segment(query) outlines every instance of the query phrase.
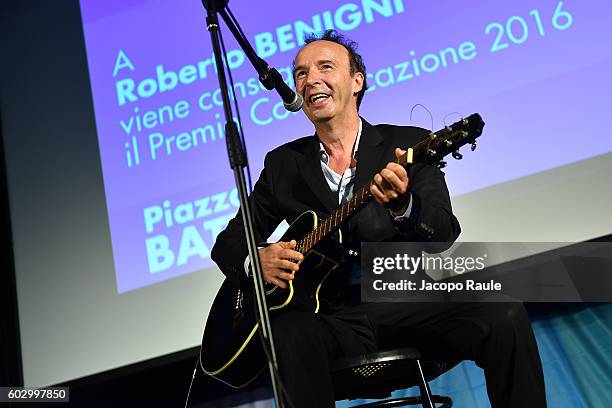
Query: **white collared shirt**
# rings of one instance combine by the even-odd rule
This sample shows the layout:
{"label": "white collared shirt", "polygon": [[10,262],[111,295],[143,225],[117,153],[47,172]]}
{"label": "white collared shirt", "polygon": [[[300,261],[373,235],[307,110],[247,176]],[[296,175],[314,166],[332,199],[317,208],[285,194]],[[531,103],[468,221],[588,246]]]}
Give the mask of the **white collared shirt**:
{"label": "white collared shirt", "polygon": [[[338,204],[343,204],[348,201],[349,201],[353,194],[354,185],[356,173],[356,166],[347,168],[341,176],[328,166],[329,160],[329,156],[326,151],[322,142],[319,142],[320,148],[320,155],[321,167],[325,178],[330,188],[336,195],[338,200]],[[356,163],[356,158],[362,131],[362,122],[360,118],[359,124],[359,128],[354,147],[352,161]]]}

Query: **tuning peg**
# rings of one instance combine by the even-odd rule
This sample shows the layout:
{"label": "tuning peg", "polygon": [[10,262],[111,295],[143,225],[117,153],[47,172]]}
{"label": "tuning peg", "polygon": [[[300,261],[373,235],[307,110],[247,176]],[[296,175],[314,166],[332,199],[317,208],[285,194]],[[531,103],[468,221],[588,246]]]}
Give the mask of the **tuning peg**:
{"label": "tuning peg", "polygon": [[474,151],[475,150],[477,146],[477,142],[475,141],[474,140],[471,144],[471,151]]}
{"label": "tuning peg", "polygon": [[438,168],[441,169],[445,168],[447,166],[447,162],[445,161],[441,161],[437,163]]}
{"label": "tuning peg", "polygon": [[460,150],[456,150],[452,152],[452,157],[457,160],[461,160],[463,156],[462,155],[459,151]]}
{"label": "tuning peg", "polygon": [[436,155],[437,154],[436,150],[430,148],[430,149],[427,150],[427,154],[432,157]]}

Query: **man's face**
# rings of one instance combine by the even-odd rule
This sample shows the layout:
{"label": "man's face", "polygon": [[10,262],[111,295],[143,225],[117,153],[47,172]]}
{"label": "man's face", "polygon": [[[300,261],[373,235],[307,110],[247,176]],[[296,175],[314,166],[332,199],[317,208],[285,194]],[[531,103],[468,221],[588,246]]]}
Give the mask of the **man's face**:
{"label": "man's face", "polygon": [[295,60],[295,68],[294,73],[296,89],[304,98],[303,110],[307,117],[315,124],[328,121],[338,116],[357,111],[355,94],[360,91],[363,85],[363,74],[358,72],[351,76],[350,71],[349,53],[342,45],[329,41],[322,40],[313,42],[305,46],[298,54]]}

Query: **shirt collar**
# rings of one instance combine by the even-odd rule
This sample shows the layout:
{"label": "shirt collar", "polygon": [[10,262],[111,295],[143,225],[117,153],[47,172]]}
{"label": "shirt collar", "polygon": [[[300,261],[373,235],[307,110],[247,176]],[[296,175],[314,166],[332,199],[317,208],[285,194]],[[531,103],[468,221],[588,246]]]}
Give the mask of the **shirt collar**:
{"label": "shirt collar", "polygon": [[[360,141],[360,139],[362,131],[362,121],[360,117],[359,119],[359,127],[355,143],[353,154],[353,158],[356,163],[356,157]],[[326,151],[322,142],[319,142],[320,148],[320,153],[321,161],[327,165],[329,161],[329,157]]]}

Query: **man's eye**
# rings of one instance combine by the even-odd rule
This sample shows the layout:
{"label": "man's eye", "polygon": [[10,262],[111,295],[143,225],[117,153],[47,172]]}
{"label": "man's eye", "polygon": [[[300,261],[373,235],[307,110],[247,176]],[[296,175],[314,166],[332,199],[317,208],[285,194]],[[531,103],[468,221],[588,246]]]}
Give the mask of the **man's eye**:
{"label": "man's eye", "polygon": [[322,69],[331,69],[332,67],[332,66],[328,64],[324,64],[323,66],[322,64]]}
{"label": "man's eye", "polygon": [[296,73],[296,77],[298,78],[304,76],[305,72],[304,71],[300,71]]}

